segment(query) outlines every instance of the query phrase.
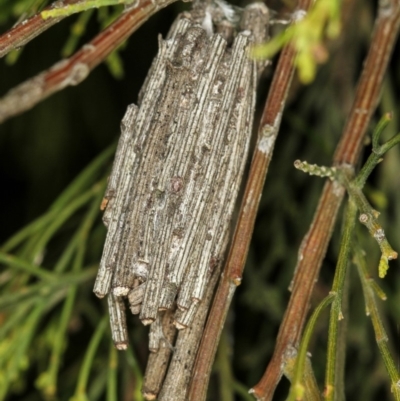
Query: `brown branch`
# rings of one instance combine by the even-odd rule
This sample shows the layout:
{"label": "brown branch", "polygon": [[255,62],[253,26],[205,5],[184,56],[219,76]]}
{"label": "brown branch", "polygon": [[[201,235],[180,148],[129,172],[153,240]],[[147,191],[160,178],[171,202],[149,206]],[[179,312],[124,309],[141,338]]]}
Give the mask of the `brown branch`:
{"label": "brown branch", "polygon": [[[12,50],[23,46],[49,28],[66,17],[51,18],[44,20],[39,12],[35,15],[23,21],[22,21],[0,36],[0,58],[4,57],[8,53]],[[76,3],[81,0],[64,0],[64,5]],[[54,3],[44,9],[47,10],[54,8]]]}
{"label": "brown branch", "polygon": [[130,9],[125,12],[112,24],[105,29],[90,42],[86,44],[77,52],[72,56],[57,63],[47,71],[43,72],[18,86],[7,93],[0,101],[0,123],[11,117],[21,113],[29,109],[52,94],[65,88],[70,85],[76,85],[83,81],[94,68],[98,65],[114,50],[149,18],[159,10],[176,1],[176,0],[140,0],[134,9]]}
{"label": "brown branch", "polygon": [[[266,401],[271,399],[282,374],[282,368],[287,350],[298,345],[304,325],[312,291],[321,266],[336,218],[337,212],[343,197],[343,189],[335,183],[327,182],[324,188],[311,226],[303,241],[300,251],[294,279],[293,291],[279,331],[277,342],[273,356],[261,380],[252,390],[257,399]],[[334,156],[334,164],[340,164],[345,163],[354,165],[361,150],[362,142],[371,117],[376,108],[379,98],[379,93],[390,55],[397,36],[400,23],[400,1],[393,0],[385,7],[381,3],[372,38],[371,45],[357,89],[353,107]]]}
{"label": "brown branch", "polygon": [[[224,273],[217,290],[210,312],[197,356],[188,399],[192,401],[204,401],[206,397],[209,378],[219,340],[229,307],[236,288],[241,282],[244,265],[246,260],[262,190],[278,132],[284,107],[294,71],[294,61],[296,53],[293,47],[289,45],[283,49],[276,69],[260,124],[257,145],[253,158],[239,216],[229,254],[224,269]],[[311,4],[311,0],[302,0],[299,5],[299,10],[307,10]]]}
{"label": "brown branch", "polygon": [[[358,157],[362,147],[362,142],[372,115],[376,108],[378,103],[384,74],[398,33],[400,16],[400,0],[392,0],[388,2],[381,1],[381,6],[376,21],[370,48],[360,79],[352,109],[334,156],[334,164],[346,163],[354,165]],[[386,8],[382,5],[385,2]]]}

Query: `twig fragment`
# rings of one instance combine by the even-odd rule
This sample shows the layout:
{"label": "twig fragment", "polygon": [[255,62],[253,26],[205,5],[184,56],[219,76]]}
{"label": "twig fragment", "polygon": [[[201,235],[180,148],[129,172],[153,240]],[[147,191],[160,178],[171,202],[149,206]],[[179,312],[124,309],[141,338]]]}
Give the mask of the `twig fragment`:
{"label": "twig fragment", "polygon": [[108,298],[108,302],[110,318],[111,326],[112,338],[116,348],[119,350],[123,350],[127,349],[128,343],[128,337],[126,321],[125,310],[125,306],[123,300],[111,294]]}
{"label": "twig fragment", "polygon": [[[164,337],[159,342],[159,346],[156,352],[151,352],[148,358],[142,391],[143,395],[146,400],[152,400],[156,399],[161,389],[169,363],[170,358],[173,351],[172,345],[174,342],[177,330],[173,323],[174,319],[173,310],[168,310],[160,314],[162,321],[162,333]],[[149,327],[151,329],[153,325]]]}

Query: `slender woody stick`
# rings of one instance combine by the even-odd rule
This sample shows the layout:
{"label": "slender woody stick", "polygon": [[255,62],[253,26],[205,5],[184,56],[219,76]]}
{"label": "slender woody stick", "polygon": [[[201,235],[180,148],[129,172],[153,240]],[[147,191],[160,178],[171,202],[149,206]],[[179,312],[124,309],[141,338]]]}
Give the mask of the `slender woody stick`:
{"label": "slender woody stick", "polygon": [[[257,399],[265,401],[271,400],[277,384],[282,374],[282,365],[285,360],[285,354],[290,347],[298,345],[304,324],[312,291],[335,223],[337,211],[343,197],[343,190],[334,182],[326,182],[311,226],[302,243],[294,278],[293,291],[278,334],[277,342],[273,356],[261,380],[252,390]],[[346,163],[354,166],[360,153],[364,136],[371,117],[375,110],[379,99],[379,93],[386,68],[398,33],[400,22],[400,0],[392,0],[388,2],[381,1],[372,38],[371,44],[358,85],[353,107],[334,156],[335,165]]]}
{"label": "slender woody stick", "polygon": [[[289,45],[283,49],[276,69],[260,124],[257,145],[253,158],[238,221],[224,271],[223,277],[220,282],[216,293],[197,356],[188,399],[192,401],[202,401],[206,399],[209,378],[217,347],[222,330],[231,301],[236,288],[241,282],[242,274],[247,255],[259,203],[266,175],[271,158],[289,88],[292,80],[294,68],[293,64],[296,54],[295,49]],[[311,6],[312,0],[301,0],[299,6],[299,10],[306,10]]]}
{"label": "slender woody stick", "polygon": [[[44,20],[39,12],[33,16],[19,23],[0,36],[0,58],[4,57],[9,52],[26,44],[46,30],[66,17],[49,18],[51,19]],[[64,5],[76,3],[81,0],[64,0]],[[53,9],[54,3],[53,4],[45,8],[45,10]]]}
{"label": "slender woody stick", "polygon": [[[13,89],[0,100],[0,123],[11,117],[21,113],[29,109],[52,94],[65,88],[70,85],[76,85],[83,81],[95,67],[99,64],[151,16],[161,9],[177,0],[138,0],[136,7],[129,9],[120,16],[116,21],[105,29],[90,42],[84,45],[81,49],[68,59],[62,60],[47,71],[41,73]],[[47,21],[52,20],[50,17]]]}

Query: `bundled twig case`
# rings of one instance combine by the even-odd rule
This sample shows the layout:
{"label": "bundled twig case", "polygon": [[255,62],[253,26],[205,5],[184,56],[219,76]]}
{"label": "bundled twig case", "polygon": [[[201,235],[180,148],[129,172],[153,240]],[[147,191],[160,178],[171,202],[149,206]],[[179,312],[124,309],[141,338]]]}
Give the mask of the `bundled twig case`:
{"label": "bundled twig case", "polygon": [[[122,121],[122,132],[102,207],[105,209],[103,219],[108,231],[94,292],[100,297],[108,295],[113,338],[117,348],[124,349],[128,345],[124,310],[124,298],[128,299],[132,313],[138,314],[145,325],[156,321],[161,311],[175,309],[174,324],[179,329],[190,326],[203,299],[211,277],[219,271],[229,236],[229,228],[246,161],[252,129],[255,103],[255,89],[260,68],[248,55],[251,44],[265,40],[268,11],[260,2],[248,7],[239,15],[228,5],[220,2],[209,6],[197,5],[192,12],[180,14],[165,41],[160,40],[160,49],[142,89],[138,106],[130,105]],[[150,350],[158,350],[160,336],[154,335],[154,328],[150,337]]]}

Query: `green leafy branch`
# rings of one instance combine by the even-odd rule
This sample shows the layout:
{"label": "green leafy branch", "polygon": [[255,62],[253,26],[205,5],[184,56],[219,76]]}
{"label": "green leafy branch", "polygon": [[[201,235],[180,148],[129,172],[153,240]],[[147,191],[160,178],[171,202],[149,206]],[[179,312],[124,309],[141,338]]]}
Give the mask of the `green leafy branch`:
{"label": "green leafy branch", "polygon": [[398,254],[393,250],[386,237],[383,229],[377,220],[380,213],[373,209],[362,191],[362,189],[367,179],[375,167],[383,160],[382,157],[385,153],[400,142],[400,133],[396,135],[384,144],[380,145],[379,140],[382,133],[385,128],[391,120],[391,114],[386,114],[381,120],[374,131],[372,137],[372,152],[357,177],[353,178],[354,172],[346,166],[334,167],[329,167],[313,165],[303,161],[295,160],[294,166],[306,173],[323,177],[328,177],[339,182],[344,185],[349,195],[355,203],[360,213],[359,218],[360,222],[366,226],[372,236],[377,242],[380,247],[382,253],[379,265],[379,277],[384,278],[389,267],[388,262],[389,261],[397,258]]}
{"label": "green leafy branch", "polygon": [[[344,317],[342,312],[343,294],[352,245],[357,212],[360,211],[360,219],[367,227],[380,246],[382,254],[379,266],[379,276],[384,277],[388,267],[387,261],[396,258],[397,254],[391,247],[384,236],[382,229],[376,220],[379,213],[372,208],[361,191],[368,177],[387,151],[400,142],[400,133],[382,145],[379,145],[380,136],[391,118],[387,113],[381,120],[374,131],[372,139],[372,153],[355,179],[353,171],[346,166],[327,168],[296,160],[295,167],[307,173],[336,180],[345,186],[349,194],[349,198],[342,235],[341,245],[333,283],[330,293],[319,305],[310,318],[301,341],[299,351],[287,359],[285,373],[292,381],[288,401],[307,400],[320,400],[319,395],[315,388],[312,369],[306,353],[312,332],[318,317],[326,306],[332,303],[329,325],[327,361],[326,369],[324,399],[330,401],[337,399],[337,394],[340,390],[338,383],[340,372],[344,370],[343,362],[338,358],[339,342],[339,326]],[[380,318],[374,296],[374,292],[383,299],[387,298],[374,281],[369,279],[366,270],[365,261],[359,249],[356,248],[355,259],[362,282],[367,311],[371,316],[379,348],[381,353],[392,384],[391,388],[396,400],[400,400],[399,373],[396,368],[387,346],[387,337]],[[370,221],[364,222],[366,214]]]}
{"label": "green leafy branch", "polygon": [[289,378],[292,384],[290,390],[287,401],[295,401],[304,399],[308,401],[318,401],[321,399],[311,365],[311,362],[307,352],[310,340],[317,321],[324,309],[334,301],[336,295],[331,293],[318,305],[312,314],[306,326],[299,348],[298,352],[291,350],[292,353],[287,360],[285,366],[284,371],[285,375]]}
{"label": "green leafy branch", "polygon": [[[87,303],[77,302],[82,289],[92,282],[97,270],[97,266],[84,266],[88,259],[87,250],[89,243],[93,244],[99,227],[99,208],[106,184],[105,172],[115,148],[111,146],[94,160],[57,199],[45,214],[38,218],[13,236],[0,249],[0,263],[4,268],[0,276],[0,319],[5,322],[0,326],[0,400],[24,387],[25,371],[34,365],[41,367],[39,376],[35,384],[46,399],[54,399],[58,392],[58,381],[60,376],[64,354],[68,348],[69,326],[80,309],[90,310],[90,320],[97,328],[87,349],[80,371],[68,372],[77,376],[72,380],[78,382],[73,400],[98,399],[89,395],[95,383],[89,383],[89,373],[95,368],[94,359],[96,351],[104,336],[107,319],[106,315],[100,322],[100,314]],[[111,351],[110,368],[106,373],[107,379],[94,386],[105,390],[110,400],[117,399],[115,354]],[[47,249],[55,248],[48,243],[56,244],[58,235],[64,236],[72,230],[68,242],[59,255],[47,254]],[[141,383],[141,374],[132,351],[127,356],[133,368],[137,383]],[[139,390],[135,389],[136,399],[140,400]],[[107,341],[111,346],[111,338]]]}
{"label": "green leafy branch", "polygon": [[59,7],[49,10],[43,11],[41,14],[44,19],[50,18],[63,17],[88,10],[94,8],[99,8],[101,7],[119,5],[132,6],[138,0],[83,0],[77,3]]}
{"label": "green leafy branch", "polygon": [[392,383],[391,390],[396,401],[400,401],[400,374],[390,353],[388,346],[388,338],[380,316],[376,302],[376,295],[383,300],[386,300],[386,295],[372,278],[370,278],[368,273],[364,254],[360,248],[356,245],[354,258],[353,260],[356,265],[361,280],[366,306],[366,314],[371,317],[372,324],[375,332],[376,341],[380,351],[384,363]]}

